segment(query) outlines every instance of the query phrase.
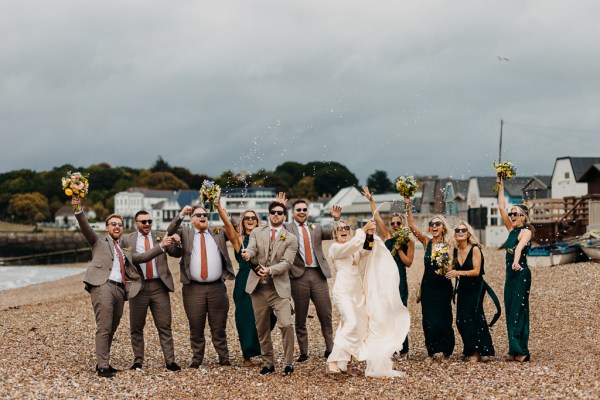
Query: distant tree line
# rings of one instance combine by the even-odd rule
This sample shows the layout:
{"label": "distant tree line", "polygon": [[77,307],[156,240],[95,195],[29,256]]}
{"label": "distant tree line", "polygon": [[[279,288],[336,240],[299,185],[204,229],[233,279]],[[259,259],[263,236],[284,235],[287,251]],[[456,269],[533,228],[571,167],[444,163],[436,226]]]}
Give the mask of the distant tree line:
{"label": "distant tree line", "polygon": [[[103,220],[114,208],[114,195],[135,186],[158,190],[199,189],[205,179],[215,180],[225,191],[229,188],[258,187],[272,187],[279,191],[285,191],[288,196],[315,200],[321,196],[334,195],[342,188],[350,186],[358,187],[358,179],[347,167],[337,162],[314,161],[304,164],[292,161],[284,162],[272,171],[261,169],[253,173],[236,173],[231,170],[227,170],[217,177],[193,173],[188,168],[172,166],[159,156],[153,166],[147,169],[137,169],[123,166],[113,167],[106,163],[96,164],[84,167],[67,164],[46,171],[38,172],[26,169],[16,170],[0,174],[0,220],[31,223],[35,222],[52,221],[57,210],[70,203],[61,188],[61,178],[69,171],[79,171],[89,174],[90,188],[85,204],[95,211],[99,220]],[[384,193],[393,190],[393,184],[388,178],[386,172],[377,170],[367,179],[367,183],[376,193]]]}

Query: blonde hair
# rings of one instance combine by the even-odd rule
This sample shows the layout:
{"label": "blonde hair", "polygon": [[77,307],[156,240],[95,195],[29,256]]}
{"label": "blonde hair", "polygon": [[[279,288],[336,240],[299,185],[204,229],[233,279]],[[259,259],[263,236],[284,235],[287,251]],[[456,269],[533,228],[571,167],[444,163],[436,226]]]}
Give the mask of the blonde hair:
{"label": "blonde hair", "polygon": [[449,231],[449,225],[445,218],[441,215],[434,215],[428,222],[428,230],[430,229],[429,224],[431,222],[435,219],[439,219],[442,223],[442,225],[444,229],[442,233],[442,242],[448,245],[452,245],[451,244],[447,238],[447,235]]}
{"label": "blonde hair", "polygon": [[[338,229],[337,231],[338,225],[339,227],[342,222],[345,226],[351,226],[344,220],[340,219],[339,221],[334,221],[333,225],[332,226],[332,233],[333,241],[334,239],[337,243]],[[352,228],[351,227],[350,232],[352,232]]]}
{"label": "blonde hair", "polygon": [[253,213],[256,218],[257,218],[257,222],[256,227],[260,227],[260,219],[255,211],[251,209],[247,209],[242,212],[237,228],[238,232],[242,237],[246,235],[246,233],[244,225],[244,217],[246,213]]}
{"label": "blonde hair", "polygon": [[529,208],[524,204],[518,204],[513,206],[512,205],[511,209],[516,208],[521,214],[525,216],[524,226],[531,231],[532,235],[532,237],[535,233],[535,229],[533,225],[531,224],[529,216]]}
{"label": "blonde hair", "polygon": [[[463,220],[461,220],[456,224],[456,228],[457,228],[462,225],[463,225],[468,229],[468,233],[469,235],[467,240],[471,245],[476,246],[481,248],[482,246],[480,242],[476,236],[475,235],[474,230],[470,224]],[[455,237],[456,237],[456,232],[453,239],[453,243],[454,247],[458,247],[458,243]]]}
{"label": "blonde hair", "polygon": [[393,218],[400,218],[401,224],[401,226],[404,226],[406,222],[405,217],[399,213],[392,213],[390,217],[390,223]]}

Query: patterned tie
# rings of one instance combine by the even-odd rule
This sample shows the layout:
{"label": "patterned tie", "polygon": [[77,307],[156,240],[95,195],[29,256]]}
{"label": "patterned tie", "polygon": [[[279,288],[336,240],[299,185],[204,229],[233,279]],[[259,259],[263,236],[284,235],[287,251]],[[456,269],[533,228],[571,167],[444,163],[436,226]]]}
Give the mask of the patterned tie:
{"label": "patterned tie", "polygon": [[[146,263],[146,279],[153,279],[153,265],[152,260],[151,260]],[[145,235],[144,238],[145,252],[149,251],[151,248],[149,239],[147,235]]]}
{"label": "patterned tie", "polygon": [[271,236],[270,241],[273,242],[275,241],[276,229],[271,229],[272,233],[271,231]]}
{"label": "patterned tie", "polygon": [[201,264],[201,273],[200,275],[203,280],[206,280],[208,277],[207,253],[206,248],[206,243],[204,235],[204,232],[200,232]]}
{"label": "patterned tie", "polygon": [[126,276],[124,266],[124,258],[123,254],[120,249],[119,244],[117,240],[114,240],[114,245],[117,253],[119,257],[121,273],[122,277],[122,283],[125,284],[126,280]]}
{"label": "patterned tie", "polygon": [[302,228],[303,240],[304,244],[305,256],[306,265],[312,265],[313,262],[312,257],[312,251],[309,237],[305,224],[301,224],[300,227]]}

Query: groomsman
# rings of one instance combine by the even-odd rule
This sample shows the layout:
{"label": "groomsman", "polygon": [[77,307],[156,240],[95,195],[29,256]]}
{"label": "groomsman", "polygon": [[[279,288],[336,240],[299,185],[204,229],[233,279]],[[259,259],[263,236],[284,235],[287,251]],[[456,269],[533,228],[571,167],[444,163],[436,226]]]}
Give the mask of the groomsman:
{"label": "groomsman", "polygon": [[[285,224],[286,229],[293,233],[298,238],[299,248],[290,270],[292,297],[294,301],[295,313],[295,330],[300,352],[297,362],[302,362],[308,360],[308,337],[306,322],[310,301],[312,300],[316,310],[325,344],[325,351],[323,356],[327,359],[333,347],[332,304],[327,279],[332,277],[329,265],[323,251],[322,240],[329,240],[333,238],[331,229],[325,228],[318,224],[308,223],[308,204],[306,200],[299,199],[293,203],[292,210],[293,221]],[[341,216],[342,208],[336,204],[330,213],[337,221]]]}
{"label": "groomsman", "polygon": [[285,206],[281,203],[276,201],[269,204],[269,226],[262,227],[252,230],[248,245],[242,255],[245,260],[256,266],[255,273],[249,275],[245,291],[251,296],[264,366],[259,373],[263,375],[275,372],[274,355],[270,325],[270,312],[273,311],[277,319],[277,325],[281,331],[284,350],[284,358],[285,366],[283,374],[288,375],[294,371],[293,363],[294,343],[294,331],[292,323],[290,299],[291,294],[289,274],[288,273],[298,249],[298,243],[296,237],[285,229],[283,225],[285,218]]}
{"label": "groomsman", "polygon": [[[146,321],[147,311],[149,307],[157,329],[166,367],[169,371],[178,371],[182,369],[175,361],[174,349],[171,324],[172,319],[169,293],[174,291],[174,283],[169,267],[166,253],[161,253],[155,258],[137,267],[143,272],[143,287],[136,297],[129,300],[130,318],[130,330],[132,347],[134,359],[131,370],[141,369],[144,358],[144,337],[143,333]],[[133,248],[135,253],[143,253],[157,246],[161,236],[152,235],[152,221],[148,212],[141,210],[136,213],[135,217],[136,231],[124,236],[122,242],[124,247]]]}
{"label": "groomsman", "polygon": [[[229,300],[225,280],[234,278],[234,273],[227,247],[227,239],[224,229],[217,228],[209,229],[208,220],[208,214],[202,206],[185,206],[180,213],[171,223],[166,231],[168,235],[178,234],[181,240],[181,246],[174,255],[182,257],[180,263],[180,279],[183,284],[182,293],[184,307],[190,327],[190,339],[193,356],[189,368],[198,368],[202,364],[205,352],[205,340],[204,331],[207,318],[211,332],[212,343],[218,355],[220,365],[231,366],[229,355],[226,332],[226,325],[229,307]],[[180,227],[184,217],[189,214],[192,228]]]}
{"label": "groomsman", "polygon": [[[163,252],[173,241],[170,237],[165,236],[160,245],[147,252],[141,253],[133,253],[131,248],[123,248],[119,241],[122,235],[123,221],[121,215],[111,214],[105,220],[107,235],[98,235],[90,225],[84,213],[75,211],[75,215],[82,234],[92,249],[92,259],[84,277],[85,288],[90,294],[96,322],[95,346],[96,350],[96,369],[98,376],[110,378],[118,371],[109,365],[110,351],[113,338],[123,313],[124,303],[128,298],[133,299],[139,292],[142,285],[142,273],[137,269],[136,264],[144,263],[151,260]],[[81,200],[77,197],[72,197],[73,206],[79,205]]]}

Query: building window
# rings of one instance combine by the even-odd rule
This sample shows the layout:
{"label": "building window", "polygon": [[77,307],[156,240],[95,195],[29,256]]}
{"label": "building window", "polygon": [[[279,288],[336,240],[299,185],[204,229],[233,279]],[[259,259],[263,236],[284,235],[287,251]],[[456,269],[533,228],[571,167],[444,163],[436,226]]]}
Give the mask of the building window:
{"label": "building window", "polygon": [[569,172],[565,172],[564,177],[565,179],[569,179],[570,178],[570,174]]}

